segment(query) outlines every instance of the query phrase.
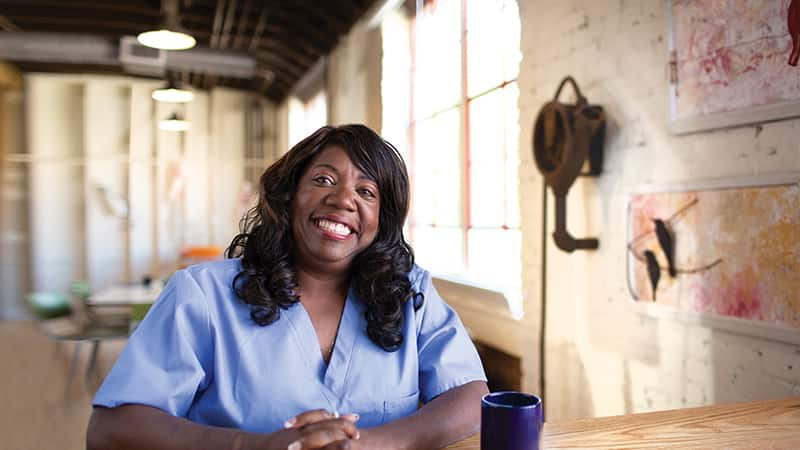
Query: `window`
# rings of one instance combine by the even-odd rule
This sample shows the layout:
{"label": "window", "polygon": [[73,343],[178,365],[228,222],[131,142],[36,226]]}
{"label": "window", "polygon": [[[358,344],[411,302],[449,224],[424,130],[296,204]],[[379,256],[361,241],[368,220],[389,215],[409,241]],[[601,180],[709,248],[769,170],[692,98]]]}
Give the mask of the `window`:
{"label": "window", "polygon": [[327,124],[327,98],[323,89],[319,89],[317,92],[305,101],[302,98],[294,96],[289,99],[289,146],[291,147],[321,127]]}
{"label": "window", "polygon": [[412,184],[412,206],[408,226],[408,234],[420,264],[437,273],[449,273],[512,293],[512,312],[521,313],[521,240],[519,228],[518,169],[518,96],[517,77],[521,55],[519,47],[520,26],[517,4],[512,0],[439,0],[428,2],[414,17],[406,18],[398,11],[383,23],[384,49],[383,74],[384,136],[400,147],[408,163]]}

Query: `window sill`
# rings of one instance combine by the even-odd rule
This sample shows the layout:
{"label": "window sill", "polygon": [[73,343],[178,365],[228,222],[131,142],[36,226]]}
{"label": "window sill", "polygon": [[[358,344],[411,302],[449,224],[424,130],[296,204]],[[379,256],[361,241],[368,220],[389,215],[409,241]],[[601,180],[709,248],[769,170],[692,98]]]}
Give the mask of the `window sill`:
{"label": "window sill", "polygon": [[466,280],[461,279],[448,275],[444,276],[437,274],[433,276],[433,282],[437,290],[445,301],[456,310],[463,323],[468,329],[472,338],[495,347],[513,356],[521,357],[523,353],[525,334],[524,322],[513,315],[508,306],[508,300],[503,292]]}

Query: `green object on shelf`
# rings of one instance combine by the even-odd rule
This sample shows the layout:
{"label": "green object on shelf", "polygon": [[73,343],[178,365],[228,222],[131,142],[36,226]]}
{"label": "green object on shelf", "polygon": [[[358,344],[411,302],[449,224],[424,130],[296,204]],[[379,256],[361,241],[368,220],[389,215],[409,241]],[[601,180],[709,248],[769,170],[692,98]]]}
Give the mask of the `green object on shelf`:
{"label": "green object on shelf", "polygon": [[129,325],[129,330],[131,334],[137,327],[144,318],[151,307],[153,303],[137,303],[132,306]]}
{"label": "green object on shelf", "polygon": [[133,305],[131,313],[131,321],[139,322],[144,319],[144,318],[151,307],[153,303],[138,303]]}
{"label": "green object on shelf", "polygon": [[88,281],[80,280],[76,280],[71,283],[70,288],[70,292],[78,298],[85,302],[91,294],[91,290]]}
{"label": "green object on shelf", "polygon": [[69,298],[65,295],[56,293],[44,292],[35,292],[27,294],[27,300],[37,317],[41,319],[48,319],[70,315],[71,310]]}

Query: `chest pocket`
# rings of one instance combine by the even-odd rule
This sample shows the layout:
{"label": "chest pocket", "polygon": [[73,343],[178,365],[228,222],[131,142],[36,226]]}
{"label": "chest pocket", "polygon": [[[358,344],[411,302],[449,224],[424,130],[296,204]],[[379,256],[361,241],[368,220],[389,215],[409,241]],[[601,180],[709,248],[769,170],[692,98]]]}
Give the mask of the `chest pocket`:
{"label": "chest pocket", "polygon": [[417,391],[416,393],[396,400],[388,400],[384,402],[382,423],[386,423],[397,420],[412,414],[418,409],[419,403],[419,394]]}
{"label": "chest pocket", "polygon": [[346,408],[341,412],[346,412],[353,411],[358,413],[360,417],[356,425],[360,428],[368,428],[382,425],[407,416],[413,413],[418,409],[419,396],[418,392],[398,399],[373,402],[369,404],[358,402],[350,405],[350,408]]}

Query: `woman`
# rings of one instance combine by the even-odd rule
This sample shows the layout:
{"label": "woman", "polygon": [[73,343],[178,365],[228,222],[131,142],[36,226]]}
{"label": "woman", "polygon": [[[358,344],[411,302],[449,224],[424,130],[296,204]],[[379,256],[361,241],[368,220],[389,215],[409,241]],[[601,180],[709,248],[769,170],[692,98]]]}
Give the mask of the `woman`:
{"label": "woman", "polygon": [[481,397],[487,390],[481,363],[456,314],[435,292],[429,274],[413,264],[413,254],[401,231],[408,209],[408,176],[397,150],[365,126],[323,127],[294,147],[261,176],[259,202],[244,222],[243,233],[234,239],[226,260],[192,266],[173,275],[163,293],[134,334],[98,392],[87,436],[88,448],[208,449],[439,448],[479,430]]}

